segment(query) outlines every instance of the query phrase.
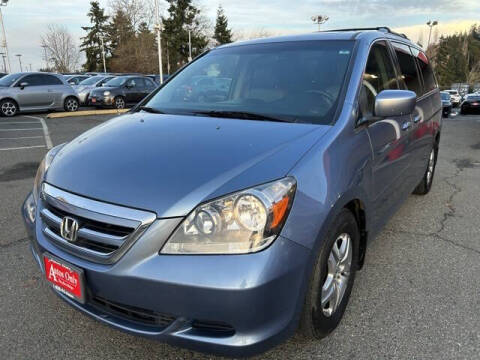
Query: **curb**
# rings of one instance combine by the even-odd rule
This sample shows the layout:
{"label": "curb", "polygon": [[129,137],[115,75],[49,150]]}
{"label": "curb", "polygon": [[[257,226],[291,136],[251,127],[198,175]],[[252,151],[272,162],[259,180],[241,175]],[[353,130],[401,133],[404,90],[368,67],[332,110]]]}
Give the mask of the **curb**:
{"label": "curb", "polygon": [[130,110],[130,109],[109,109],[105,110],[90,110],[71,112],[67,112],[51,113],[46,116],[50,119],[53,118],[77,117],[82,116],[103,115],[107,115],[111,114],[116,115],[124,113]]}

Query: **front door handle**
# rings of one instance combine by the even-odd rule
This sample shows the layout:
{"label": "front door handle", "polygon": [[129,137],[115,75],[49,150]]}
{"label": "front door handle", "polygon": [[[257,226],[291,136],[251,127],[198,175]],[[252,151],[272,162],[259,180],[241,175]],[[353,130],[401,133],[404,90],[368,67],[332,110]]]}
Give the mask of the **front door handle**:
{"label": "front door handle", "polygon": [[418,123],[420,121],[421,117],[420,115],[416,115],[414,118],[414,123]]}
{"label": "front door handle", "polygon": [[412,125],[413,124],[409,121],[405,122],[402,125],[402,130],[405,131],[409,129]]}

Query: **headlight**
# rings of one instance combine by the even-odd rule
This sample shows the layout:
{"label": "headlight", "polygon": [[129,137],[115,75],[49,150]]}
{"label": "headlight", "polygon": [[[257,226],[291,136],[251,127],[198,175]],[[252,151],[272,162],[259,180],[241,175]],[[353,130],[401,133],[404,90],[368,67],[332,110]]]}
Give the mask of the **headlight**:
{"label": "headlight", "polygon": [[160,254],[240,254],[258,252],[271,244],[280,232],[291,208],[296,188],[296,182],[294,178],[288,177],[283,179],[232,194],[200,205],[188,215],[170,237],[161,250]]}
{"label": "headlight", "polygon": [[104,91],[103,95],[105,96],[109,96],[111,94],[110,91]]}
{"label": "headlight", "polygon": [[45,156],[41,162],[39,166],[35,177],[33,191],[33,196],[36,204],[38,203],[38,199],[40,188],[46,172],[51,164],[54,158],[57,154],[63,147],[65,143],[52,148]]}

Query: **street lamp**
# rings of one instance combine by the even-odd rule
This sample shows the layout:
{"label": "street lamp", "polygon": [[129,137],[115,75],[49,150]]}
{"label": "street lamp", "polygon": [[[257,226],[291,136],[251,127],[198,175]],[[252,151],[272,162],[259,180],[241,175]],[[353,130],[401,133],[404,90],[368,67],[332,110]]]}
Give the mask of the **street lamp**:
{"label": "street lamp", "polygon": [[6,68],[7,70],[5,58],[5,53],[1,52],[0,55],[1,57],[2,55],[3,65],[3,72],[5,73],[7,72]]}
{"label": "street lamp", "polygon": [[[0,20],[3,33],[3,40],[2,47],[6,48],[5,49],[6,56],[8,65],[8,71],[10,74],[11,70],[10,59],[9,57],[7,41],[5,29],[3,19],[3,15],[0,8]],[[7,6],[9,0],[1,0],[0,5],[1,6]]]}
{"label": "street lamp", "polygon": [[20,70],[20,72],[23,72],[22,64],[21,59],[22,54],[21,56],[21,54],[17,54],[14,56],[17,56],[19,60]]}
{"label": "street lamp", "polygon": [[314,15],[316,16],[312,16],[311,19],[314,23],[318,24],[318,31],[320,31],[320,29],[321,25],[325,23],[325,22],[329,20],[329,16],[323,15]]}
{"label": "street lamp", "polygon": [[437,25],[438,25],[438,21],[433,21],[429,20],[426,24],[427,24],[427,27],[428,25],[430,29],[429,32],[429,36],[428,40],[427,49],[429,48],[431,38],[432,28]]}

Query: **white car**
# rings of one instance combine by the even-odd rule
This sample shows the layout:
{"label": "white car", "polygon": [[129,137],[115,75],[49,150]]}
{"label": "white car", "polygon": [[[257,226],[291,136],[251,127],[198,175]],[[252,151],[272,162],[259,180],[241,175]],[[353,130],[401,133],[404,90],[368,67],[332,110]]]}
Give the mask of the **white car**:
{"label": "white car", "polygon": [[461,96],[458,91],[459,90],[444,90],[450,94],[451,102],[454,107],[459,105],[460,104],[462,100]]}

